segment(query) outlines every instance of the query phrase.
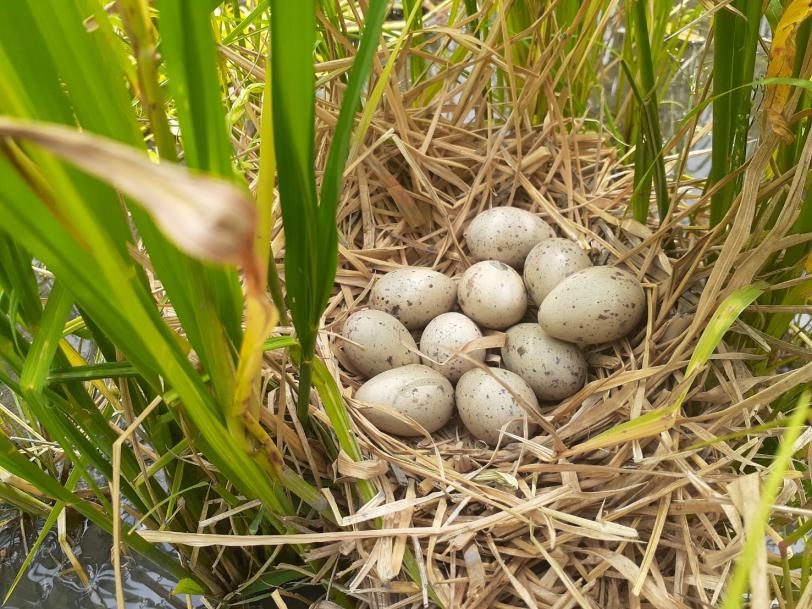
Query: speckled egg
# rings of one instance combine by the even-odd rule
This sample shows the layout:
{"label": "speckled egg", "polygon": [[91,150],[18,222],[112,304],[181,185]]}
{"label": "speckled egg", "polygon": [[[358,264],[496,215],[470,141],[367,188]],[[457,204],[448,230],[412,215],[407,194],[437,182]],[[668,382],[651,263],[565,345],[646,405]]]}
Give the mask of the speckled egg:
{"label": "speckled egg", "polygon": [[[518,375],[508,370],[492,368],[488,372],[476,367],[462,375],[457,384],[455,394],[460,418],[471,434],[493,446],[498,442],[502,427],[506,425],[504,431],[517,435],[523,435],[525,410],[513,396],[511,391],[530,407],[537,409],[538,403],[532,388]],[[531,433],[537,426],[528,418],[528,428]],[[513,442],[511,438],[503,437],[501,445]]]}
{"label": "speckled egg", "polygon": [[[436,370],[451,381],[456,382],[465,371],[472,369],[476,365],[469,360],[459,356],[450,357],[472,341],[482,337],[482,333],[474,322],[464,315],[454,312],[449,312],[441,315],[432,320],[425,328],[420,340],[420,350],[423,355],[423,363]],[[466,353],[466,356],[478,362],[484,362],[486,352],[483,348]]]}
{"label": "speckled egg", "polygon": [[456,298],[456,284],[452,279],[443,274],[427,268],[413,267],[401,269],[388,273],[376,281],[370,293],[370,306],[375,309],[387,312],[397,318],[409,329],[421,329],[431,320],[441,314],[453,310]]}
{"label": "speckled egg", "polygon": [[391,315],[382,311],[368,309],[356,312],[349,316],[345,323],[341,334],[346,340],[342,341],[343,350],[356,370],[368,378],[390,369],[420,362],[416,343],[403,324]]}
{"label": "speckled egg", "polygon": [[493,329],[503,329],[515,324],[523,317],[527,307],[526,291],[521,276],[511,267],[500,261],[488,260],[474,264],[466,270],[459,282],[457,299],[461,308],[466,315],[482,326]]}
{"label": "speckled egg", "polygon": [[588,365],[584,356],[577,346],[547,335],[537,323],[523,323],[512,327],[506,333],[506,342],[501,351],[504,367],[517,374],[529,384],[539,399],[554,401],[561,400],[572,395],[582,388],[586,379]]}
{"label": "speckled egg", "polygon": [[536,304],[541,303],[551,290],[568,276],[578,271],[592,266],[589,256],[572,240],[560,238],[551,238],[537,244],[528,254],[523,271],[523,278],[531,300]]}
{"label": "speckled egg", "polygon": [[474,260],[497,260],[517,268],[521,267],[531,249],[539,242],[555,236],[553,229],[537,215],[523,209],[512,207],[496,207],[478,214],[471,222],[465,234],[468,249]]}
{"label": "speckled egg", "polygon": [[646,303],[644,291],[639,281],[627,271],[611,266],[598,266],[581,270],[567,277],[550,292],[539,307],[538,322],[547,334],[568,342],[594,344],[609,342],[628,334],[643,318]]}
{"label": "speckled egg", "polygon": [[[441,428],[451,417],[454,406],[454,391],[450,382],[438,372],[426,366],[417,363],[382,372],[359,387],[355,395],[356,399],[373,405],[380,404],[387,406],[412,419],[422,426],[427,432],[433,432]],[[423,435],[419,429],[379,409],[364,409],[364,414],[376,427],[385,432],[402,436],[419,436]]]}

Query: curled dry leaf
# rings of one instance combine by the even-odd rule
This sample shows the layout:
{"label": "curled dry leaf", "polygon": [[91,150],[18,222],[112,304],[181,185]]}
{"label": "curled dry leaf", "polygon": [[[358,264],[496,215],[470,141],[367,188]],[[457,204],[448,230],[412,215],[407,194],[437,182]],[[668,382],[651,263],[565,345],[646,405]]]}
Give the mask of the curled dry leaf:
{"label": "curled dry leaf", "polygon": [[178,165],[166,162],[157,165],[142,151],[109,139],[60,125],[32,122],[0,117],[0,135],[32,142],[92,175],[109,183],[145,208],[168,237],[182,250],[195,257],[219,263],[242,263],[252,242],[255,227],[255,207],[246,193],[235,185],[221,179],[193,173]]}
{"label": "curled dry leaf", "polygon": [[389,466],[386,462],[376,459],[358,461],[352,460],[343,450],[338,454],[337,464],[338,470],[341,475],[362,480],[370,480],[384,474],[388,471]]}
{"label": "curled dry leaf", "polygon": [[[770,55],[766,78],[788,78],[793,76],[793,69],[796,52],[796,37],[799,27],[812,13],[812,0],[793,0],[784,11],[775,30],[773,41],[770,50]],[[792,136],[788,129],[785,112],[791,91],[791,86],[787,84],[772,84],[767,86],[767,90],[764,103],[764,114],[768,127],[785,140],[791,140]]]}

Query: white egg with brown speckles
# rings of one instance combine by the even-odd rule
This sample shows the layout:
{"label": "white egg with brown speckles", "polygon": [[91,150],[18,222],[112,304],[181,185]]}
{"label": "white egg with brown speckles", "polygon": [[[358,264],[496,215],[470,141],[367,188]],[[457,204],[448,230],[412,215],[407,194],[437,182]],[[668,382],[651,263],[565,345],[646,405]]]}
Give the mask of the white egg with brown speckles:
{"label": "white egg with brown speckles", "polygon": [[518,268],[523,264],[529,252],[537,243],[555,236],[553,229],[536,214],[516,207],[495,207],[478,214],[471,222],[465,234],[468,250],[474,260],[497,260]]}
{"label": "white egg with brown speckles", "polygon": [[588,366],[584,355],[576,345],[552,337],[545,333],[537,323],[523,323],[512,327],[506,333],[506,342],[501,351],[504,366],[524,379],[531,387],[539,399],[553,401],[561,400],[574,394],[583,387],[586,379]]}
{"label": "white egg with brown speckles", "polygon": [[356,391],[355,399],[373,406],[363,411],[365,415],[378,429],[391,434],[410,437],[423,435],[420,429],[379,408],[375,408],[375,404],[387,406],[400,414],[412,419],[428,432],[436,431],[445,425],[451,417],[454,407],[454,391],[450,381],[436,371],[424,365],[412,364],[384,372],[374,377],[365,383]]}
{"label": "white egg with brown speckles", "polygon": [[343,327],[341,335],[345,340],[342,347],[350,362],[359,373],[368,378],[390,369],[420,362],[415,341],[403,324],[391,315],[382,311],[368,309],[353,313],[347,319]]}
{"label": "white egg with brown speckles", "polygon": [[523,278],[531,300],[537,304],[541,303],[553,288],[570,275],[578,271],[593,266],[589,257],[573,240],[559,238],[552,238],[538,243],[528,254],[523,271]]}
{"label": "white egg with brown speckles", "polygon": [[547,334],[568,342],[588,344],[598,344],[613,341],[627,334],[636,327],[644,316],[646,303],[645,294],[641,284],[631,273],[615,267],[599,266],[581,270],[567,277],[550,292],[539,307],[538,322]]}
{"label": "white egg with brown speckles", "polygon": [[438,371],[451,381],[456,382],[464,372],[474,367],[476,362],[483,362],[486,354],[485,349],[478,349],[467,352],[465,358],[454,354],[473,341],[482,337],[482,333],[474,322],[463,314],[452,312],[448,312],[436,317],[426,326],[420,339],[420,350],[423,355],[423,363]]}
{"label": "white egg with brown speckles", "polygon": [[370,306],[374,309],[384,311],[394,316],[409,329],[420,329],[435,317],[453,309],[456,298],[456,285],[453,279],[431,269],[419,267],[411,267],[390,272],[377,280],[370,293]]}
{"label": "white egg with brown speckles", "polygon": [[461,277],[458,288],[458,303],[465,314],[479,324],[489,329],[501,329],[509,327],[523,318],[527,307],[527,299],[525,287],[521,277],[515,269],[500,261],[486,260],[475,264],[468,268]]}
{"label": "white egg with brown speckles", "polygon": [[[531,387],[518,375],[508,370],[498,369],[483,370],[476,367],[462,375],[457,384],[455,393],[458,410],[463,423],[472,435],[492,446],[496,445],[503,430],[518,436],[523,435],[526,411],[513,395],[515,393],[528,408],[538,410],[538,401]],[[538,427],[528,418],[528,432],[531,433]],[[501,445],[513,442],[513,439],[505,436],[502,440]]]}

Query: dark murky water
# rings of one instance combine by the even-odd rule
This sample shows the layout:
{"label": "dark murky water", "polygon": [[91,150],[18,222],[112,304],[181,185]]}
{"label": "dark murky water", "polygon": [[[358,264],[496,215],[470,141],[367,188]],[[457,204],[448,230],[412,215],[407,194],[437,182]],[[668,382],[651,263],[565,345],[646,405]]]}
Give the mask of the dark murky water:
{"label": "dark murky water", "polygon": [[[28,571],[18,584],[6,608],[13,609],[111,609],[116,607],[114,573],[111,560],[111,544],[108,534],[92,526],[83,526],[71,530],[73,549],[91,581],[87,588],[73,571],[58,542],[55,530],[42,545]],[[152,566],[131,555],[125,559],[123,571],[126,609],[183,609],[187,607],[185,596],[175,597],[170,594],[176,582],[156,572]],[[23,534],[18,521],[6,525],[0,532],[0,598],[5,596],[25,558],[27,550],[34,542],[38,531],[28,519],[25,523],[27,545],[23,543]],[[0,513],[0,522],[11,516]],[[193,602],[193,607],[200,607],[200,602]]]}

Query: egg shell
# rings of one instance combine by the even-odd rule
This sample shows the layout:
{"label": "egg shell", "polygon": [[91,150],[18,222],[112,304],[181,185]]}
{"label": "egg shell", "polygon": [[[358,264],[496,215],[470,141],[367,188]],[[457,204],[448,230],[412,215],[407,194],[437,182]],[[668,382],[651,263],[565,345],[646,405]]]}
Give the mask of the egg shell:
{"label": "egg shell", "polygon": [[[462,421],[471,434],[492,446],[497,444],[503,426],[507,424],[504,430],[515,435],[523,435],[525,410],[513,396],[511,390],[530,407],[537,409],[538,403],[532,388],[518,375],[508,370],[492,368],[489,372],[476,367],[462,375],[457,384],[455,393],[458,411]],[[532,433],[537,426],[528,418],[528,431]],[[514,442],[511,438],[503,437],[502,445]]]}
{"label": "egg shell", "polygon": [[527,305],[527,299],[525,287],[520,275],[511,267],[500,261],[488,260],[474,264],[465,271],[460,280],[458,287],[458,303],[465,314],[480,325],[492,329],[503,329],[511,326],[523,318]]}
{"label": "egg shell", "polygon": [[[438,372],[422,364],[413,364],[382,372],[360,386],[355,395],[357,400],[373,404],[385,405],[414,420],[430,433],[443,427],[451,417],[454,407],[454,391],[450,382]],[[363,413],[377,428],[385,432],[402,436],[422,436],[420,430],[379,409],[367,409]]]}
{"label": "egg shell", "polygon": [[568,276],[578,271],[593,266],[589,257],[573,240],[558,238],[551,238],[538,243],[529,253],[525,262],[523,273],[523,278],[532,302],[540,304],[552,289]]}
{"label": "egg shell", "polygon": [[465,235],[469,252],[474,260],[498,260],[517,268],[522,266],[528,254],[537,243],[555,236],[553,229],[537,215],[526,210],[514,207],[495,207],[479,214],[471,221]]}
{"label": "egg shell", "polygon": [[370,306],[374,309],[384,311],[394,316],[409,329],[420,329],[435,317],[453,309],[456,298],[456,285],[453,279],[431,269],[419,267],[411,267],[390,272],[378,279],[370,292]]}
{"label": "egg shell", "polygon": [[[471,361],[459,356],[451,356],[472,341],[482,337],[482,333],[474,322],[464,315],[456,312],[449,312],[441,315],[432,320],[425,328],[420,340],[420,350],[423,355],[423,363],[440,373],[451,381],[456,382],[463,373],[476,366]],[[483,362],[486,354],[485,349],[478,349],[465,354],[477,362]]]}
{"label": "egg shell", "polygon": [[348,340],[343,341],[343,349],[348,358],[357,371],[368,378],[390,369],[412,364],[416,364],[420,361],[415,341],[404,325],[394,317],[382,311],[367,309],[350,314],[343,327],[342,336]]}
{"label": "egg shell", "polygon": [[576,345],[557,339],[546,334],[537,323],[523,323],[512,327],[506,333],[506,344],[501,350],[503,365],[509,370],[517,374],[529,384],[539,399],[552,401],[561,400],[572,395],[582,388],[586,379],[588,365],[582,352]]}
{"label": "egg shell", "polygon": [[629,333],[640,321],[644,315],[646,302],[644,291],[639,281],[627,271],[610,266],[598,266],[581,270],[566,278],[552,290],[539,307],[538,320],[543,330],[549,335],[569,342],[589,344],[598,344],[613,341]]}

